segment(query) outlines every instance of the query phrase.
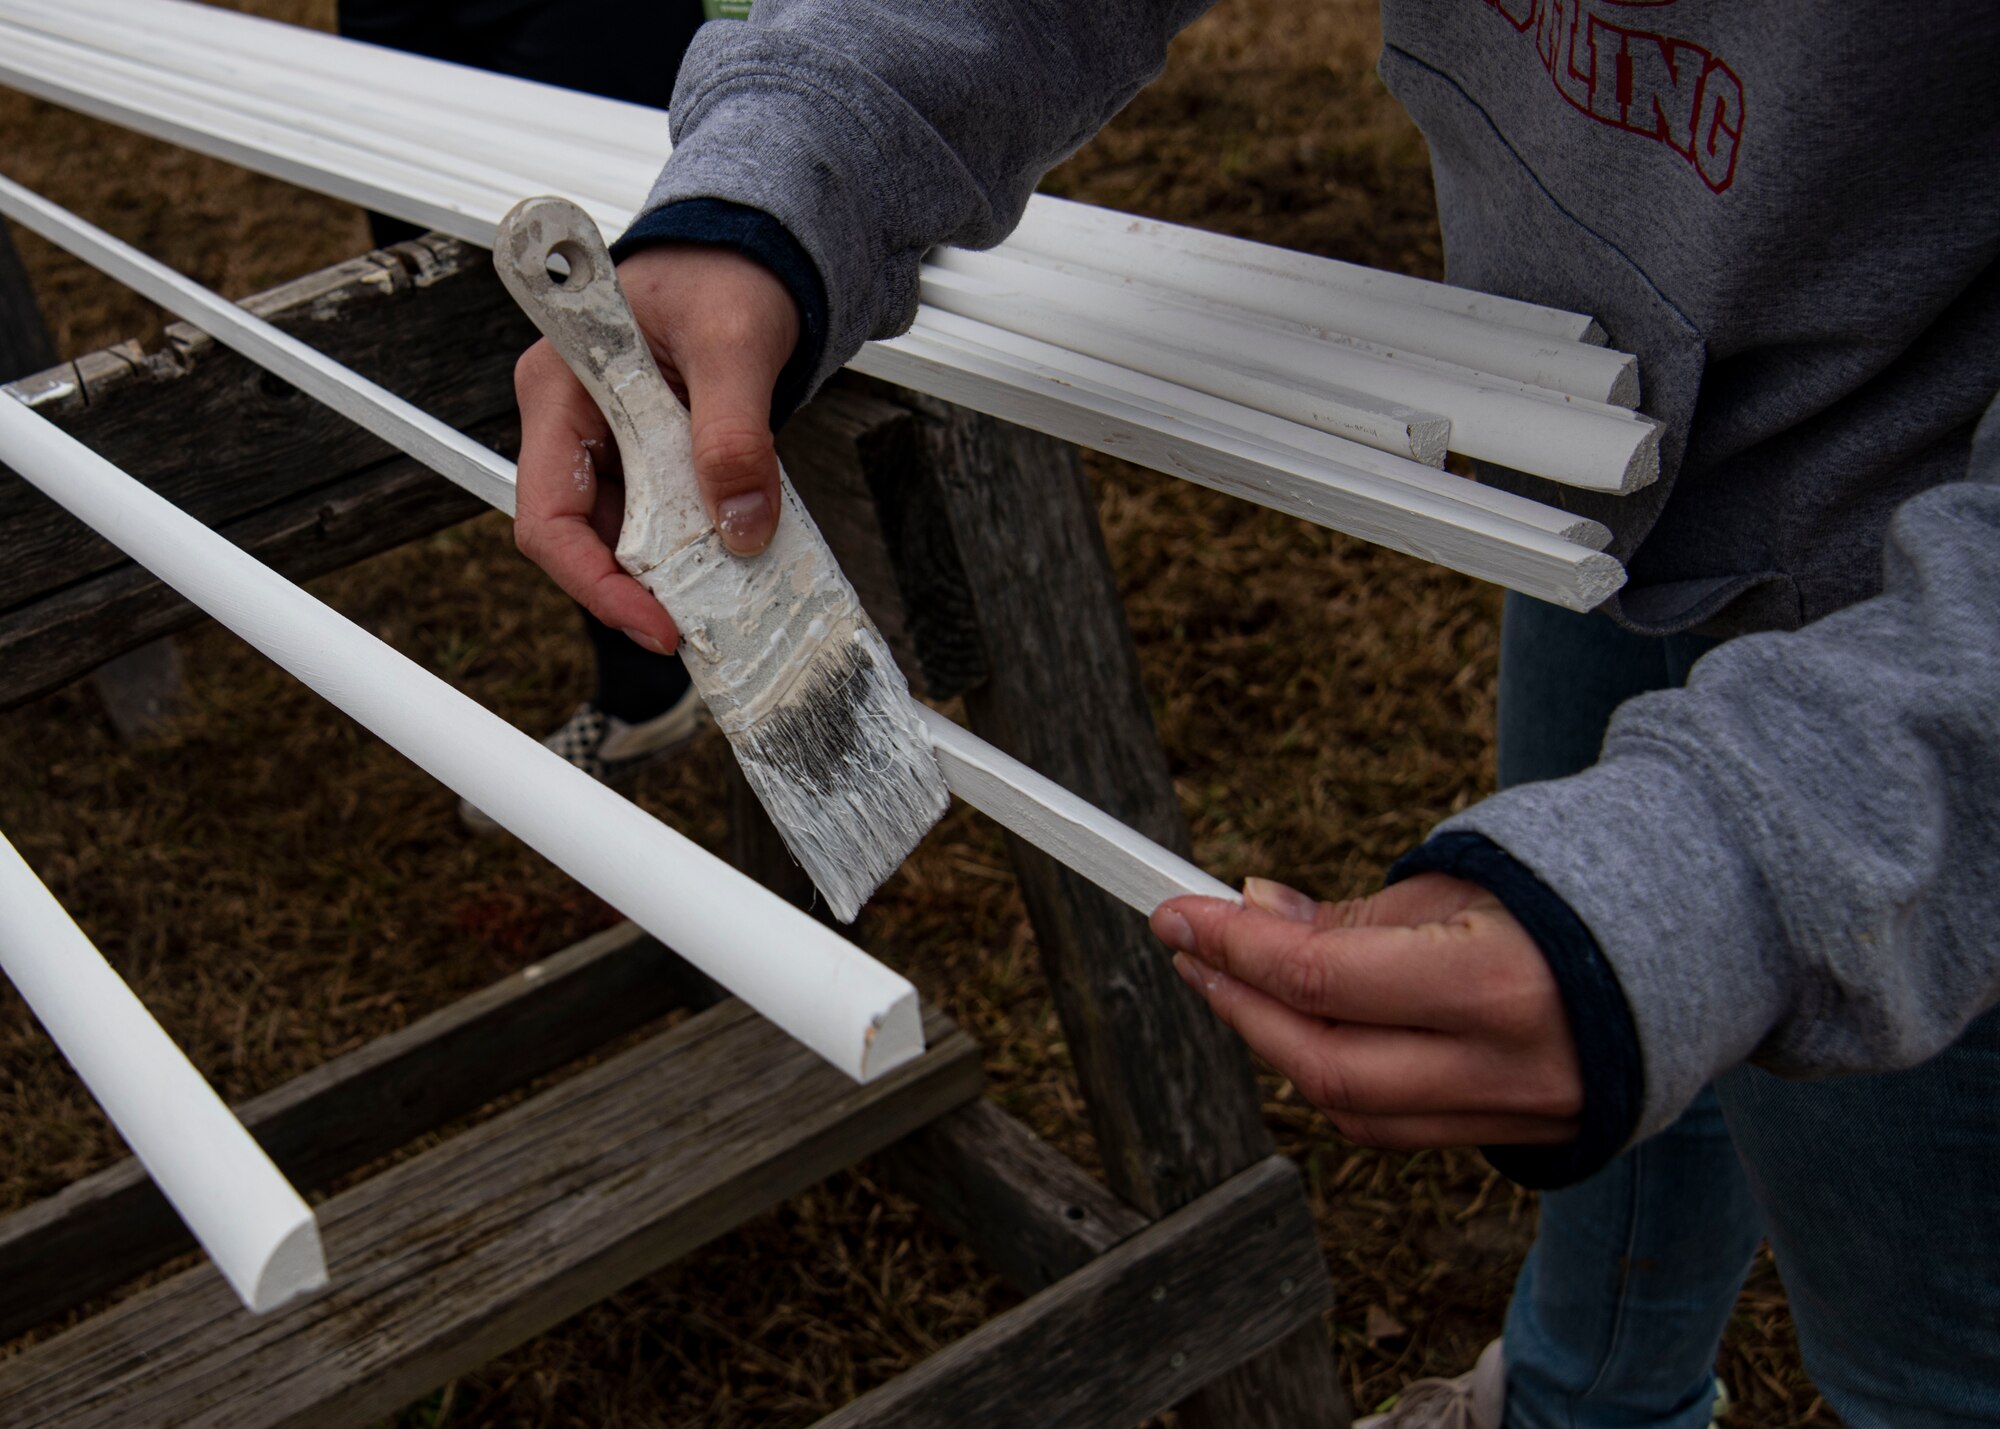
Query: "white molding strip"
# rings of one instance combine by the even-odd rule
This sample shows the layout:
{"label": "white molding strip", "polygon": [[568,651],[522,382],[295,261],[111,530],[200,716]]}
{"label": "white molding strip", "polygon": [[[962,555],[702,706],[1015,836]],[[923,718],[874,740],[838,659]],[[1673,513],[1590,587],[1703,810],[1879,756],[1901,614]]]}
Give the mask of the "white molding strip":
{"label": "white molding strip", "polygon": [[[1449,418],[1381,395],[1393,384],[1352,385],[1353,369],[1329,377],[1266,366],[1267,355],[1241,329],[1165,304],[1152,304],[1099,283],[1075,281],[1053,271],[999,259],[965,272],[958,252],[940,250],[919,270],[922,300],[936,309],[1276,415],[1364,445],[1433,466],[1442,466],[1455,427]],[[1043,292],[1037,280],[1045,274],[1057,280],[1057,287]],[[1377,366],[1364,375],[1377,379],[1384,375]]]}
{"label": "white molding strip", "polygon": [[[1525,525],[1595,549],[1604,549],[1611,533],[1600,524],[1514,494],[1328,434],[1317,429],[1109,363],[1081,357],[1063,348],[940,311],[926,329],[875,347],[921,342],[953,345],[1000,357],[1025,369],[1072,378],[1081,392],[1111,394],[1176,415],[1181,428],[1249,438],[1256,443],[1291,455],[1315,485],[1328,484],[1350,470],[1460,506],[1472,506],[1503,518],[1508,525]],[[1260,502],[1279,484],[1263,484],[1239,494]]]}
{"label": "white molding strip", "polygon": [[1387,450],[1395,449],[1363,431],[1357,405],[1369,400],[1401,402],[1407,424],[1411,407],[1448,418],[1449,446],[1455,451],[1572,485],[1624,493],[1648,484],[1658,475],[1659,429],[1655,423],[1623,408],[1568,396],[1415,354],[1390,355],[1365,345],[1321,341],[1298,328],[1243,320],[1223,310],[992,257],[967,264],[964,254],[941,254],[921,274],[924,297],[936,307],[1228,399]]}
{"label": "white molding strip", "polygon": [[[566,108],[574,92],[506,76],[497,95],[480,93],[496,77],[316,32],[298,43],[299,28],[214,9],[148,0],[136,10],[146,24],[94,15],[89,4],[66,6],[58,15],[39,5],[0,0],[0,15],[25,43],[30,35],[50,46],[45,55],[136,62],[150,81],[177,81],[181,93],[205,94],[214,102],[290,122],[325,126],[384,154],[409,150],[413,131],[451,154],[510,169],[523,164],[543,172],[560,172],[570,185],[636,210],[671,145],[665,111],[594,96],[590,140],[547,126],[546,111]],[[213,42],[198,37],[219,22]],[[616,119],[616,133],[602,132]]]}
{"label": "white molding strip", "polygon": [[1567,537],[1571,530],[1589,538],[1602,532],[1585,520],[1557,535],[1461,502],[1389,484],[1357,468],[1341,469],[1250,437],[1203,426],[1199,442],[1185,440],[1192,423],[1183,408],[1141,399],[1091,380],[1071,361],[1059,368],[1034,366],[1000,352],[914,333],[889,343],[873,344],[854,365],[857,370],[1049,433],[1368,540],[1580,611],[1596,608],[1623,584],[1626,574],[1617,560]]}
{"label": "white molding strip", "polygon": [[257,561],[15,400],[0,398],[0,460],[204,610],[584,884],[820,1056],[858,1081],[867,1081],[920,1054],[924,1047],[917,996],[908,982],[819,923],[685,838]]}
{"label": "white molding strip", "polygon": [[1148,914],[1168,898],[1191,894],[1240,901],[1237,892],[1193,864],[1147,838],[933,710],[923,710],[940,763],[955,792],[1021,838],[1054,857],[1139,912]]}
{"label": "white molding strip", "polygon": [[61,247],[212,336],[509,515],[514,511],[515,486],[512,465],[475,441],[329,357],[0,174],[0,213]]}
{"label": "white molding strip", "polygon": [[530,123],[543,132],[574,138],[590,137],[595,148],[649,161],[656,170],[666,151],[667,115],[656,108],[435,60],[190,0],[3,0],[0,13],[16,23],[54,35],[77,35],[82,17],[94,17],[146,41],[184,39],[213,53],[221,67],[245,60],[267,74],[318,76],[416,119],[438,106],[505,125]]}
{"label": "white molding strip", "polygon": [[[4,836],[0,836],[0,967],[248,1310],[261,1314],[328,1284],[319,1232],[312,1210]],[[18,403],[0,398],[1,404],[36,422]]]}
{"label": "white molding strip", "polygon": [[1131,263],[1130,255],[1107,245],[1079,255],[1051,256],[1009,246],[993,250],[937,249],[928,257],[929,264],[1001,284],[1030,285],[1035,269],[1103,286],[1119,313],[1165,311],[1184,321],[1199,316],[1233,325],[1279,332],[1312,342],[1338,345],[1394,360],[1410,355],[1432,358],[1463,370],[1488,373],[1534,388],[1631,409],[1639,397],[1636,357],[1604,347],[1553,339],[1445,310],[1236,269],[1228,276],[1238,291],[1226,299],[1174,280],[1179,275],[1199,281],[1210,277],[1205,267],[1185,262],[1185,255],[1155,255],[1148,244],[1143,269]]}
{"label": "white molding strip", "polygon": [[1271,330],[1313,342],[1328,342],[1391,360],[1421,355],[1469,372],[1486,372],[1529,387],[1628,409],[1638,404],[1638,357],[1581,342],[1567,342],[1411,302],[1397,302],[1303,282],[1279,281],[1289,306],[1272,313],[1249,283],[1251,300],[1217,298],[1170,281],[1173,265],[1157,264],[1143,247],[1146,266],[1127,271],[1107,265],[1133,256],[1105,245],[1080,255],[1056,256],[1004,247],[985,250],[937,248],[927,262],[1004,284],[1030,284],[1036,271],[1106,287],[1123,313],[1129,303],[1149,312],[1162,307],[1188,321],[1196,316],[1252,330]]}
{"label": "white molding strip", "polygon": [[[1605,334],[1592,317],[1461,288],[1049,196],[1037,196],[1006,247],[1089,264],[1091,254],[1118,248],[1144,252],[1166,264],[1158,274],[1176,286],[1225,302],[1239,301],[1251,291],[1275,296],[1263,311],[1315,322],[1290,300],[1301,295],[1293,283],[1323,294],[1318,303],[1333,303],[1330,293],[1348,292],[1384,301],[1424,307],[1518,329],[1558,341],[1602,344]],[[1290,283],[1264,284],[1256,279],[1288,279]]]}

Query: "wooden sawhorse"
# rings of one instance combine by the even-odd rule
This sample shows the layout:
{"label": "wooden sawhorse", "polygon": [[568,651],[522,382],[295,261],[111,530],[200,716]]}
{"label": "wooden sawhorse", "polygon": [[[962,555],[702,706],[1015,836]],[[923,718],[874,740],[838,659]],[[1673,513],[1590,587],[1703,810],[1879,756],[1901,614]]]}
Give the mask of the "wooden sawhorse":
{"label": "wooden sawhorse", "polygon": [[[245,1314],[210,1266],[183,1272],[0,1364],[0,1419],[10,1423],[358,1424],[392,1411],[865,1155],[1029,1297],[821,1425],[1118,1426],[1179,1404],[1182,1424],[1232,1429],[1344,1426],[1348,1416],[1320,1319],[1332,1293],[1296,1168],[1274,1153],[1242,1047],[1184,990],[1139,917],[1060,864],[1016,840],[1010,850],[1109,1178],[1109,1191],[980,1096],[979,1049],[933,1011],[926,1057],[865,1088],[828,1069],[628,924],[593,938],[245,1105],[241,1115],[300,1188],[320,1187],[683,1006],[699,1013],[321,1204],[333,1288],[259,1321]],[[783,442],[788,469],[921,693],[963,699],[977,732],[1169,847],[1188,846],[1078,454],[1044,437],[880,385],[843,378],[792,423]],[[117,347],[16,383],[12,391],[296,581],[340,567],[479,513],[479,502],[185,327],[158,354]],[[533,336],[476,250],[434,237],[337,265],[251,302],[262,314],[491,445],[513,447],[512,360]],[[27,700],[202,617],[16,478],[0,478],[0,707]],[[0,1338],[42,1323],[186,1250],[187,1235],[141,1169],[126,1161],[0,1222]],[[736,858],[783,892],[800,878],[747,793],[737,790]]]}

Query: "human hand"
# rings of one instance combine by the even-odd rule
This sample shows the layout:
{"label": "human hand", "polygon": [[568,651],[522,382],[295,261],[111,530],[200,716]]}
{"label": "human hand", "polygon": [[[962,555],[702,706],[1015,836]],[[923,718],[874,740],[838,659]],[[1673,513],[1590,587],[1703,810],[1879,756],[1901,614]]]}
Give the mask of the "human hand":
{"label": "human hand", "polygon": [[1280,884],[1254,878],[1246,883],[1244,904],[1193,896],[1166,901],[1152,916],[1153,931],[1176,950],[1175,967],[1212,1009],[1350,1139],[1364,1145],[1404,1149],[1467,1145],[1560,1144],[1576,1139],[1584,1100],[1578,1056],[1555,981],[1537,944],[1496,898],[1476,884],[1434,873],[1416,876],[1363,900],[1323,904]]}
{"label": "human hand", "polygon": [[[626,298],[664,376],[689,407],[693,428],[693,457],[703,501],[729,549],[744,556],[762,550],[771,538],[778,509],[779,467],[770,427],[772,389],[798,342],[800,322],[796,304],[783,284],[761,264],[733,250],[700,245],[664,245],[635,253],[617,267]],[[616,446],[604,416],[548,341],[530,347],[516,366],[515,384],[523,421],[515,532],[517,547],[596,617],[657,653],[670,653],[679,641],[676,626],[655,598],[618,566],[612,552],[622,520],[624,496]]]}

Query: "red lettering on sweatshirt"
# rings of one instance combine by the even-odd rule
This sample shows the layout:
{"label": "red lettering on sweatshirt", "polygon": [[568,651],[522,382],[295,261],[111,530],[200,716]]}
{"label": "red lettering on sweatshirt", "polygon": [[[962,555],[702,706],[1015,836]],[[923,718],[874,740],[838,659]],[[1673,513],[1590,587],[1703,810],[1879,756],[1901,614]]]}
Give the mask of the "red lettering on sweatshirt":
{"label": "red lettering on sweatshirt", "polygon": [[1744,95],[1741,81],[1729,65],[1697,43],[1617,24],[1600,13],[1604,6],[1659,8],[1674,0],[1482,0],[1518,32],[1532,38],[1537,57],[1565,101],[1599,123],[1660,142],[1685,158],[1709,188],[1718,194],[1732,185],[1743,125]]}

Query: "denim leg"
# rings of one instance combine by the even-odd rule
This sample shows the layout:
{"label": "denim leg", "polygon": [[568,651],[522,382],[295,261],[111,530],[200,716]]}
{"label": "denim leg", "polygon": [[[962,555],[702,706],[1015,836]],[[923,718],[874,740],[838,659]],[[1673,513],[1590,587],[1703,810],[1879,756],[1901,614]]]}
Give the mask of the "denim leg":
{"label": "denim leg", "polygon": [[1784,1080],[1752,1067],[1737,1068],[1717,1082],[1723,1108],[1764,1214],[1809,1375],[1848,1429],[1921,1429],[2000,1424],[2000,1111],[2000,1010],[1981,1016],[1954,1047],[1910,1071],[1807,1083]]}
{"label": "denim leg", "polygon": [[[1717,1348],[1763,1233],[1758,1211],[1712,1090],[1704,1092],[1678,1122],[1577,1186],[1543,1196],[1537,1238],[1517,1283],[1504,1330],[1508,1376],[1506,1422],[1510,1429],[1603,1429],[1638,1425],[1701,1429],[1709,1423]],[[1679,684],[1710,643],[1694,637],[1645,638],[1622,631],[1602,617],[1579,615],[1510,593],[1503,626],[1499,719],[1500,780],[1503,787],[1576,773],[1596,760],[1612,712],[1628,697]]]}
{"label": "denim leg", "polygon": [[1543,1194],[1536,1242],[1515,1287],[1504,1330],[1508,1374],[1506,1420],[1509,1429],[1610,1429],[1615,1426],[1703,1429],[1710,1423],[1717,1348],[1761,1238],[1761,1224],[1712,1087],[1672,1127],[1630,1150],[1592,1178],[1572,1188]]}

